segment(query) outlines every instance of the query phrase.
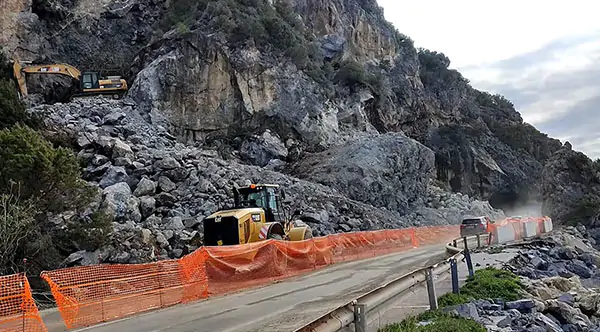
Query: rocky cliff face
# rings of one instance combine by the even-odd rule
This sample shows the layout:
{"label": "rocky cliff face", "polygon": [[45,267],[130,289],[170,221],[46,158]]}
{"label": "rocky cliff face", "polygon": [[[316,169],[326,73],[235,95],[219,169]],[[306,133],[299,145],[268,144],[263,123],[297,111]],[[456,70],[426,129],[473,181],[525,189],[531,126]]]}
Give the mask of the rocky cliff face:
{"label": "rocky cliff face", "polygon": [[[32,2],[11,0],[10,10],[1,19],[12,49],[23,58],[47,57],[86,68],[107,68],[126,73],[132,84],[130,95],[153,119],[162,119],[163,125],[184,142],[229,146],[236,150],[254,135],[262,135],[267,129],[277,134],[288,151],[283,161],[296,162],[304,151],[322,151],[366,133],[402,132],[433,150],[435,155],[436,178],[452,190],[489,200],[497,207],[510,207],[523,201],[539,199],[539,183],[543,162],[562,145],[526,124],[508,101],[473,90],[459,73],[448,69],[449,61],[443,54],[416,50],[409,38],[397,32],[385,19],[376,1],[296,0],[274,2],[223,0],[217,2],[176,0],[165,3],[153,0],[106,1],[37,0]],[[265,166],[253,158],[247,162]]]}
{"label": "rocky cliff face", "polygon": [[570,144],[567,143],[564,148],[558,151],[548,160],[543,171],[542,185],[543,193],[543,212],[553,217],[557,222],[575,224],[579,222],[589,226],[597,227],[600,215],[600,168],[597,162],[592,161],[583,153],[572,150]]}
{"label": "rocky cliff face", "polygon": [[[99,206],[114,216],[119,235],[137,231],[149,247],[153,236],[161,247],[157,255],[177,256],[195,243],[193,234],[204,215],[229,202],[231,182],[246,180],[277,182],[291,188],[292,205],[307,208],[306,220],[320,233],[431,223],[458,222],[463,214],[501,214],[482,201],[490,201],[495,207],[510,207],[523,201],[539,199],[542,165],[562,145],[526,124],[506,99],[474,90],[458,72],[448,69],[449,61],[443,54],[415,49],[411,41],[386,22],[375,0],[280,0],[170,0],[102,0],[9,0],[9,10],[0,14],[1,32],[10,52],[28,60],[39,58],[72,64],[82,69],[100,69],[125,75],[131,84],[126,103],[92,99],[50,107],[50,122],[79,136],[80,154],[87,162],[86,179],[97,183],[104,194]],[[151,252],[137,242],[134,247],[137,258],[110,258],[114,261],[140,261]]]}

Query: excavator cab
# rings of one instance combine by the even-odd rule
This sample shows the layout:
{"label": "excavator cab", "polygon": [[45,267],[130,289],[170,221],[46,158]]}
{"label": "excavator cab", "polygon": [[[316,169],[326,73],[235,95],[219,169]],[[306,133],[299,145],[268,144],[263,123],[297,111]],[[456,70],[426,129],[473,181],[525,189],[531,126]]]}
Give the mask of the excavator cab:
{"label": "excavator cab", "polygon": [[84,91],[88,89],[99,89],[100,87],[98,75],[96,72],[84,72],[82,73],[81,84],[81,90]]}

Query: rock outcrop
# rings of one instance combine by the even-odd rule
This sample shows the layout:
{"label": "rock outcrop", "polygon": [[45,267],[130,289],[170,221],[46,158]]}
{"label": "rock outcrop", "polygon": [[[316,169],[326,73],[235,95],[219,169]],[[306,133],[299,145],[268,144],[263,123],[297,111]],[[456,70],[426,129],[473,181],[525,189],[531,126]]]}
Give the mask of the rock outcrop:
{"label": "rock outcrop", "polygon": [[[99,186],[102,193],[94,204],[113,221],[112,245],[101,248],[94,253],[78,252],[67,261],[73,264],[85,261],[131,263],[180,256],[192,251],[203,243],[202,219],[215,211],[233,205],[232,188],[234,184],[243,185],[245,181],[275,183],[285,188],[287,197],[286,207],[288,214],[297,209],[305,211],[301,219],[311,227],[316,236],[340,232],[439,224],[458,223],[464,215],[488,215],[494,218],[502,217],[502,212],[492,208],[489,204],[461,194],[451,194],[436,186],[427,174],[432,170],[433,156],[431,151],[417,142],[397,133],[365,138],[363,143],[372,142],[380,148],[379,154],[366,154],[361,144],[350,144],[347,148],[355,147],[354,152],[342,148],[339,155],[354,172],[330,173],[345,185],[320,184],[258,166],[248,165],[228,153],[225,160],[218,151],[180,144],[166,129],[147,120],[141,108],[129,99],[116,101],[100,97],[77,99],[71,103],[35,107],[31,111],[45,114],[47,126],[75,137],[80,148],[79,155],[85,163],[84,179]],[[267,133],[261,137],[271,147],[269,155],[280,157],[274,152],[282,150],[281,146],[272,142],[273,138]],[[370,177],[370,182],[353,183],[361,172]],[[82,218],[94,212],[93,208],[83,214],[72,218]],[[400,204],[411,203],[411,208],[408,212]],[[402,188],[406,188],[392,192],[391,188]],[[349,188],[354,184],[359,191]]]}
{"label": "rock outcrop", "polygon": [[[443,54],[416,50],[410,38],[399,33],[385,19],[375,0],[359,1],[326,0],[255,1],[253,7],[237,1],[200,1],[174,0],[166,3],[154,0],[117,1],[59,0],[21,1],[9,0],[9,10],[0,14],[0,27],[6,27],[9,49],[25,59],[48,57],[54,61],[67,62],[84,69],[110,68],[128,77],[131,88],[128,95],[135,100],[144,116],[161,125],[180,141],[223,152],[240,153],[244,162],[274,170],[282,170],[301,159],[304,153],[322,152],[330,148],[340,149],[365,136],[395,132],[416,140],[434,152],[436,180],[451,190],[489,201],[496,207],[513,207],[525,201],[539,199],[541,172],[544,162],[562,145],[525,123],[510,103],[503,98],[474,90],[458,72],[448,69],[449,61]],[[393,204],[406,207],[411,198]],[[271,137],[263,135],[268,129]]]}
{"label": "rock outcrop", "polygon": [[588,158],[585,154],[572,150],[568,142],[563,149],[558,151],[548,160],[543,171],[542,181],[543,205],[543,213],[550,216],[559,223],[566,223],[575,224],[579,222],[589,226],[597,226],[600,210],[600,165]]}

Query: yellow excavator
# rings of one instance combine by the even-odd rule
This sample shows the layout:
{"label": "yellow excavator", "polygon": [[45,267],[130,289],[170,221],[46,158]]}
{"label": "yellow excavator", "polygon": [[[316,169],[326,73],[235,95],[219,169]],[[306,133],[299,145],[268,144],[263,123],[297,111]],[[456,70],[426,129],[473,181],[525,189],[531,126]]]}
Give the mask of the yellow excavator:
{"label": "yellow excavator", "polygon": [[291,241],[302,241],[313,237],[312,230],[307,225],[297,225],[292,219],[302,213],[297,210],[288,220],[281,206],[281,200],[285,198],[285,192],[279,189],[279,185],[273,184],[252,184],[240,188],[234,187],[234,208],[218,211],[204,219],[204,246],[220,246],[244,244],[273,239]]}
{"label": "yellow excavator", "polygon": [[73,66],[66,64],[32,65],[25,62],[21,62],[17,59],[13,59],[13,75],[19,88],[20,97],[24,99],[28,94],[26,79],[27,74],[56,74],[69,76],[76,80],[75,92],[73,96],[80,96],[104,94],[112,94],[114,99],[119,99],[128,89],[127,82],[119,76],[100,77],[99,73],[88,71],[83,73]]}

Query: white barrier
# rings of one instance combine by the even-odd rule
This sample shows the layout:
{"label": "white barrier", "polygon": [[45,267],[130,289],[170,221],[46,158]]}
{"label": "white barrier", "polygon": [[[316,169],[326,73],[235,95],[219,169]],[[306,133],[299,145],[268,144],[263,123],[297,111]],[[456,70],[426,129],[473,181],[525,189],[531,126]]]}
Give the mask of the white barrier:
{"label": "white barrier", "polygon": [[505,224],[507,225],[499,225],[494,227],[492,231],[492,243],[494,244],[498,244],[505,243],[517,240],[516,235],[514,231],[514,228],[509,224]]}
{"label": "white barrier", "polygon": [[529,218],[507,219],[496,223],[492,228],[492,244],[500,244],[520,240],[537,236],[552,231],[553,227],[551,218],[546,217],[541,218]]}
{"label": "white barrier", "polygon": [[541,231],[544,233],[547,233],[553,230],[553,226],[552,221],[550,218],[547,218],[547,219],[543,221],[543,226]]}
{"label": "white barrier", "polygon": [[523,227],[522,233],[524,238],[528,238],[533,237],[538,235],[539,225],[538,221],[532,220],[534,221],[525,221],[522,223]]}

